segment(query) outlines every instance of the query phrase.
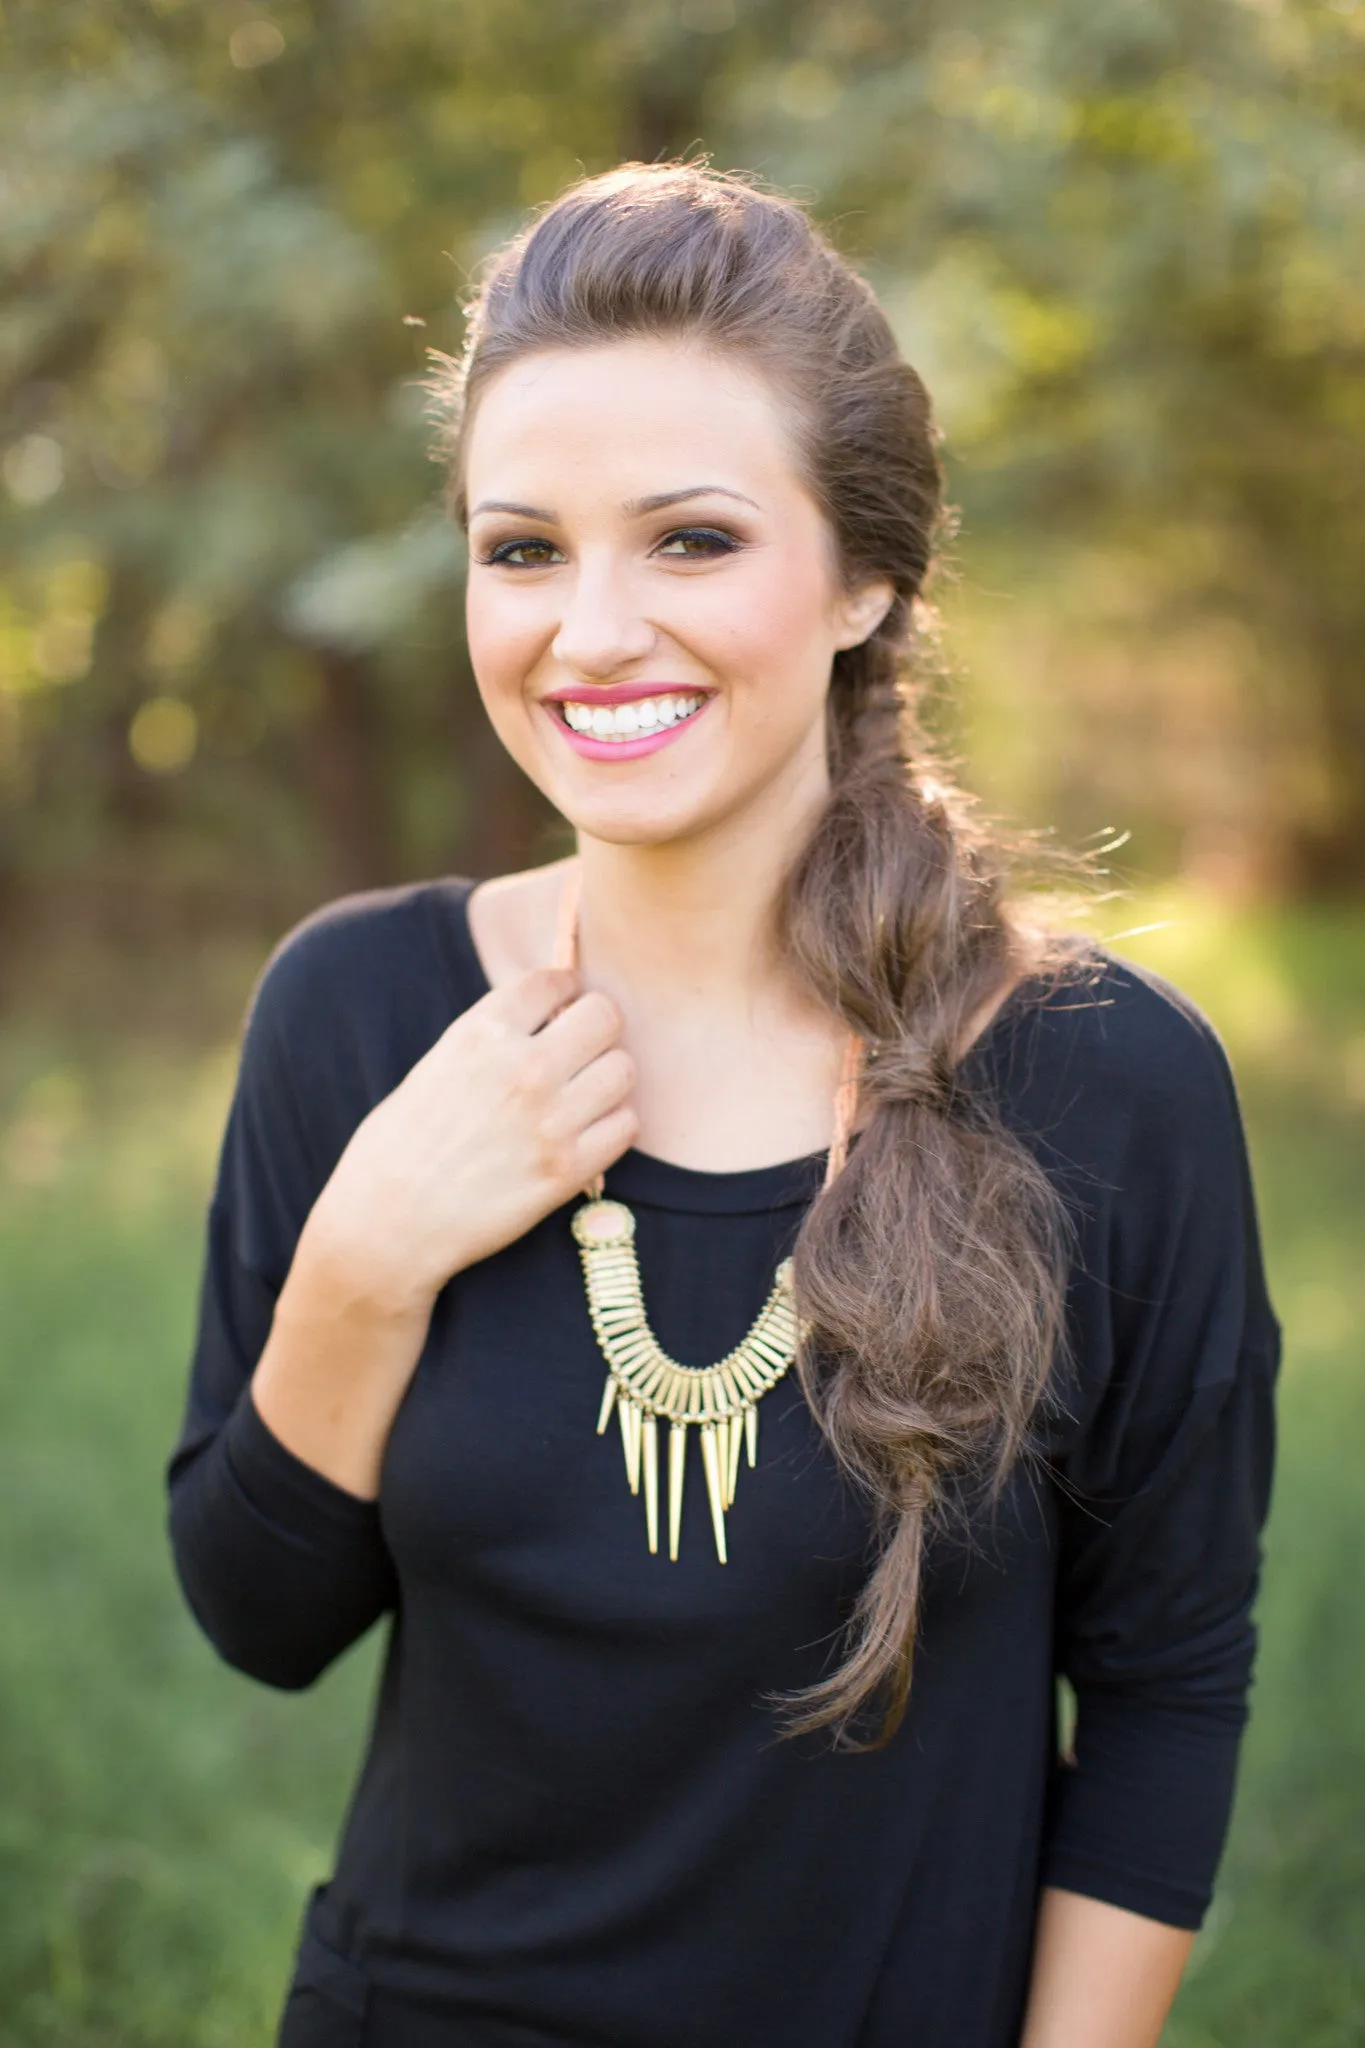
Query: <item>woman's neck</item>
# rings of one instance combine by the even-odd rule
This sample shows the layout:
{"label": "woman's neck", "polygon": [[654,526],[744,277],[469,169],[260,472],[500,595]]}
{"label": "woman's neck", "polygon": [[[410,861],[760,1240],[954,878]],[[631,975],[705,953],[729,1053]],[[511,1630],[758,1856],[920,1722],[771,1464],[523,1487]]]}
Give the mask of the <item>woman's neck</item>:
{"label": "woman's neck", "polygon": [[795,982],[774,944],[774,909],[782,881],[810,826],[804,818],[798,831],[759,830],[742,820],[690,840],[653,846],[622,845],[580,836],[581,887],[579,953],[586,984],[608,990],[628,1009],[645,1016],[680,1015],[699,1009],[718,1022],[781,1011],[801,1001]]}

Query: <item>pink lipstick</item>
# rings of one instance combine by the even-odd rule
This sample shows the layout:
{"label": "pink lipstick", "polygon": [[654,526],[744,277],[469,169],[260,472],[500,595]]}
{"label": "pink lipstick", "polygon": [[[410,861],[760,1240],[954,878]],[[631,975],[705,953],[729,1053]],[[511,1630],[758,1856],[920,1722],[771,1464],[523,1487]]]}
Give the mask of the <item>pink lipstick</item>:
{"label": "pink lipstick", "polygon": [[[703,716],[711,699],[707,694],[696,711],[673,724],[630,738],[607,740],[574,729],[546,702],[546,713],[562,737],[579,756],[593,760],[633,760],[657,751],[679,737]],[[593,701],[636,701],[637,696],[663,694],[663,691],[642,691],[628,696],[623,691],[612,698],[597,699]],[[586,701],[575,695],[570,701]],[[683,694],[674,688],[669,694]]]}

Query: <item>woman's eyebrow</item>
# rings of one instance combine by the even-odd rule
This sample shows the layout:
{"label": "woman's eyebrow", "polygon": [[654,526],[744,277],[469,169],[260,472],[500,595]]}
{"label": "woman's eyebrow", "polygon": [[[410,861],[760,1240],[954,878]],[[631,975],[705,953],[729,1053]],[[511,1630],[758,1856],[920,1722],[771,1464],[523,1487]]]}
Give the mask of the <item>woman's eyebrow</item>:
{"label": "woman's eyebrow", "polygon": [[542,523],[552,524],[556,520],[553,512],[514,501],[481,501],[473,507],[469,515],[471,519],[485,513],[499,513],[532,519]]}
{"label": "woman's eyebrow", "polygon": [[[720,485],[700,485],[654,494],[626,502],[622,508],[627,517],[636,518],[698,497],[723,496],[748,505],[757,510],[761,509],[754,500],[735,490]],[[471,509],[470,518],[491,512],[532,519],[543,524],[557,524],[555,512],[518,502],[489,500],[482,501]]]}
{"label": "woman's eyebrow", "polygon": [[717,485],[701,485],[655,494],[627,502],[623,508],[628,517],[638,517],[698,497],[720,495],[748,505],[757,510],[761,509],[754,500],[730,488]]}

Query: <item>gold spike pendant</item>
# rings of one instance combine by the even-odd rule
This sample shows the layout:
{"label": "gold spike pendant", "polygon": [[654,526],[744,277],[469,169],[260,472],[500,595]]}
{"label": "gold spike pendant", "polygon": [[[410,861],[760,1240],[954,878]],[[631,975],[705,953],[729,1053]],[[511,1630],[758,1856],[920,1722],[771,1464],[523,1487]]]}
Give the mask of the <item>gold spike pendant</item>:
{"label": "gold spike pendant", "polygon": [[746,1338],[717,1364],[700,1369],[679,1364],[665,1353],[648,1326],[634,1245],[635,1221],[625,1204],[599,1197],[582,1204],[570,1222],[581,1255],[591,1320],[609,1368],[598,1420],[598,1435],[605,1433],[616,1411],[630,1492],[644,1492],[648,1549],[658,1553],[660,1426],[668,1423],[668,1522],[670,1559],[678,1559],[688,1428],[698,1431],[714,1541],[720,1563],[727,1562],[725,1514],[734,1501],[743,1444],[751,1469],[757,1456],[757,1401],[787,1373],[796,1356],[799,1328],[792,1291],[790,1258],[779,1263],[769,1297]]}

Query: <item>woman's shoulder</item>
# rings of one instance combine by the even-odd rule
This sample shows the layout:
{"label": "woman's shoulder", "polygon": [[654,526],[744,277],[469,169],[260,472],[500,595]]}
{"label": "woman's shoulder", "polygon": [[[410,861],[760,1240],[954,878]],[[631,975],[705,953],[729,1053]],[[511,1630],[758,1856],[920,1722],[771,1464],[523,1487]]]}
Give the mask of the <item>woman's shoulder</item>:
{"label": "woman's shoulder", "polygon": [[1075,936],[1060,947],[1055,964],[1034,977],[1028,986],[1037,1014],[1054,1034],[1090,1059],[1127,1071],[1136,1060],[1139,1073],[1201,1066],[1224,1057],[1221,1042],[1211,1020],[1189,994],[1162,975],[1120,955],[1101,941]]}
{"label": "woman's shoulder", "polygon": [[1213,1023],[1189,995],[1161,975],[1121,957],[1105,945],[1086,939],[1069,943],[1052,967],[1028,980],[1007,1005],[990,1048],[995,1079],[1003,1096],[1035,1130],[1090,1130],[1104,1150],[1139,1136],[1147,1143],[1166,1138],[1180,1146],[1228,1136],[1237,1126],[1236,1099],[1226,1052]]}
{"label": "woman's shoulder", "polygon": [[564,862],[479,880],[453,875],[349,894],[321,905],[287,932],[271,953],[258,983],[258,997],[292,1006],[398,991],[407,1003],[435,986],[444,1000],[461,1007],[551,954]]}
{"label": "woman's shoulder", "polygon": [[474,884],[470,878],[454,875],[348,894],[324,903],[293,926],[274,946],[257,980],[248,1008],[246,1039],[277,1038],[312,1049],[394,1037],[413,1041],[415,1058],[456,1015],[485,992],[478,959],[470,942],[464,904]]}
{"label": "woman's shoulder", "polygon": [[270,1154],[269,1177],[287,1174],[286,1153],[297,1157],[302,1184],[315,1193],[357,1125],[433,1046],[454,1018],[484,994],[477,957],[470,948],[463,904],[473,884],[466,877],[452,876],[345,895],[323,904],[285,933],[268,957],[246,1006],[233,1119],[241,1137]]}

